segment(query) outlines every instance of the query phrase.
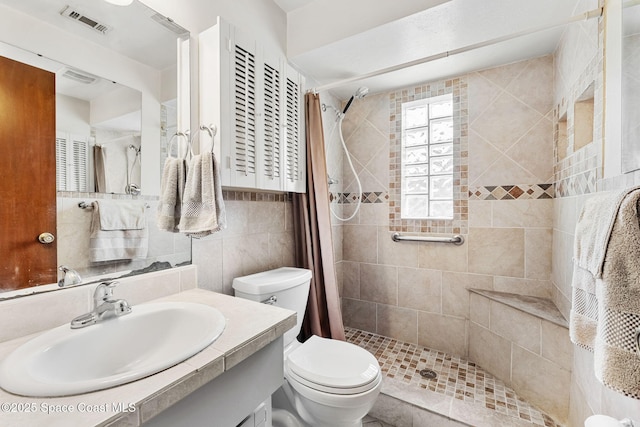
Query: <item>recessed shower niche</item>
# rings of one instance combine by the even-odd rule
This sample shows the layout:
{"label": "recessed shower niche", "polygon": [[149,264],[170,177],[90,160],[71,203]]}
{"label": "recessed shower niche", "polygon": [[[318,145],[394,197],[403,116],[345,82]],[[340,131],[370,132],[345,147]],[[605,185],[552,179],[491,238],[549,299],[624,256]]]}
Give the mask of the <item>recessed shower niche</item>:
{"label": "recessed shower niche", "polygon": [[594,128],[594,86],[593,81],[580,96],[574,104],[574,143],[573,152],[576,152],[587,145],[593,142]]}

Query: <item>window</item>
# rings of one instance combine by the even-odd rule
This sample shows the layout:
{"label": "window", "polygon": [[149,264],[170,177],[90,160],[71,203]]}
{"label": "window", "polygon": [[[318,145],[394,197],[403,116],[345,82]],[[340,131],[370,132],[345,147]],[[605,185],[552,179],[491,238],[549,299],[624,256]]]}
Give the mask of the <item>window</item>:
{"label": "window", "polygon": [[402,103],[401,152],[401,219],[454,219],[454,137],[453,114],[453,98],[451,94]]}
{"label": "window", "polygon": [[[419,233],[468,234],[468,200],[469,196],[468,177],[468,98],[466,77],[458,77],[453,79],[437,81],[400,89],[389,94],[390,133],[389,174],[389,231]],[[405,149],[411,151],[411,159],[405,156]],[[409,187],[409,178],[422,178],[411,181],[410,191],[406,191]],[[413,157],[421,151],[421,157]],[[448,164],[447,156],[453,160]]]}

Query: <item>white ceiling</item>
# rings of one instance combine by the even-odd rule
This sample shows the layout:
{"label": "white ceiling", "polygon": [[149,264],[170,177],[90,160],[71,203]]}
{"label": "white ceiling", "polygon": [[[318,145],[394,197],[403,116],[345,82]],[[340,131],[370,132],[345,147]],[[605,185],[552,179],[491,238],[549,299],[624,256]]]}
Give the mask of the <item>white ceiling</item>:
{"label": "white ceiling", "polygon": [[[493,0],[489,1],[467,0],[453,0],[322,46],[301,53],[289,58],[303,73],[317,82],[315,87],[351,78],[461,48],[513,34],[524,30],[544,27],[554,23],[562,22],[575,15],[597,7],[597,0],[583,0],[580,7],[575,6],[579,0]],[[346,99],[360,86],[367,86],[374,93],[464,74],[472,71],[553,53],[565,28],[561,26],[556,28],[442,59],[381,76],[350,83],[330,91],[341,99]],[[274,0],[282,4],[283,10],[294,10],[307,4],[308,0]],[[295,34],[290,31],[296,26],[289,23],[288,37],[305,37],[303,33]],[[369,8],[359,13],[365,14],[377,13]],[[326,24],[326,31],[332,31],[331,24]],[[312,0],[317,3],[330,0]],[[292,18],[294,14],[289,12],[288,17]],[[321,16],[317,19],[329,19]]]}
{"label": "white ceiling", "polygon": [[[137,0],[127,7],[113,5],[102,0],[0,0],[0,3],[51,24],[85,39],[110,48],[121,53],[126,56],[160,71],[175,65],[176,61],[175,46],[177,35],[151,18],[157,13]],[[110,28],[104,35],[83,24],[63,16],[59,13],[67,6]]]}

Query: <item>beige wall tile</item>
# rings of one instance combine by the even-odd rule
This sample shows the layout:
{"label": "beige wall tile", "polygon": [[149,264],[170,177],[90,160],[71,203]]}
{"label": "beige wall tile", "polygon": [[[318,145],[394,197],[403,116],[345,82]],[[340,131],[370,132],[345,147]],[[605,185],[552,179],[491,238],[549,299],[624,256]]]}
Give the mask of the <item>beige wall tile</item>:
{"label": "beige wall tile", "polygon": [[493,290],[501,292],[506,292],[540,297],[550,299],[552,294],[552,283],[548,280],[525,279],[499,276],[494,276],[494,286]]}
{"label": "beige wall tile", "polygon": [[517,228],[470,228],[468,240],[468,245],[462,245],[469,247],[469,272],[514,277],[524,277],[524,230]]}
{"label": "beige wall tile", "polygon": [[471,124],[471,128],[481,136],[488,140],[499,149],[504,152],[510,147],[531,128],[534,124],[540,120],[543,115],[522,102],[518,99],[510,94],[504,92],[496,98],[478,118],[478,119]]}
{"label": "beige wall tile", "polygon": [[418,312],[418,344],[433,349],[439,350],[457,356],[466,357],[467,353],[467,334],[466,330],[467,320],[462,318],[422,312]]}
{"label": "beige wall tile", "polygon": [[343,256],[345,261],[354,261],[370,263],[377,263],[377,227],[368,225],[345,225],[343,228]]}
{"label": "beige wall tile", "polygon": [[538,183],[545,183],[553,181],[553,165],[554,159],[553,142],[553,124],[550,118],[545,117],[539,121],[521,138],[505,153],[521,167],[529,172],[536,178]]}
{"label": "beige wall tile", "polygon": [[360,299],[360,263],[348,261],[342,261],[342,265],[343,291],[342,296],[346,298]]}
{"label": "beige wall tile", "polygon": [[442,278],[442,306],[443,314],[469,318],[469,309],[470,293],[468,289],[473,288],[478,289],[491,290],[493,287],[493,280],[492,276],[484,275],[460,273],[444,272]]}
{"label": "beige wall tile", "polygon": [[553,362],[566,370],[571,370],[573,358],[573,345],[569,338],[569,330],[546,321],[542,321],[542,328],[541,355],[545,358]]}
{"label": "beige wall tile", "polygon": [[373,225],[384,226],[388,227],[389,207],[388,203],[363,203],[360,208],[359,217],[359,223],[362,225]]}
{"label": "beige wall tile", "polygon": [[512,381],[514,389],[521,396],[562,422],[567,421],[569,410],[569,389],[571,378],[570,372],[547,360],[514,344],[512,356]]}
{"label": "beige wall tile", "polygon": [[378,227],[378,263],[383,264],[408,267],[418,267],[419,263],[418,261],[419,257],[420,244],[415,242],[394,242],[391,237],[393,232],[388,231],[388,227]]}
{"label": "beige wall tile", "polygon": [[486,200],[469,200],[468,202],[469,216],[468,214],[469,219],[468,223],[470,227],[492,227],[492,204],[494,202]]}
{"label": "beige wall tile", "polygon": [[223,239],[193,239],[193,248],[192,263],[198,267],[198,287],[209,290],[222,293],[224,292],[223,279],[223,250],[222,252],[223,243]]}
{"label": "beige wall tile", "polygon": [[232,280],[237,277],[241,277],[246,275],[268,270],[269,268],[269,258],[264,255],[269,253],[269,237],[268,233],[252,234],[250,237],[244,236],[224,237],[223,242],[222,255],[223,265],[223,287],[224,293],[231,295],[233,293],[231,288]]}
{"label": "beige wall tile", "polygon": [[398,267],[398,306],[418,310],[437,313],[441,313],[442,283],[442,272],[437,270],[432,270]]}
{"label": "beige wall tile", "polygon": [[530,228],[525,230],[525,277],[530,279],[547,280],[551,279],[551,261],[552,239],[553,234],[551,228]]}
{"label": "beige wall tile", "polygon": [[533,316],[500,303],[491,301],[491,312],[490,326],[491,331],[537,354],[540,354],[541,348],[541,320],[537,317]]}
{"label": "beige wall tile", "polygon": [[467,256],[468,244],[464,244],[459,246],[447,244],[435,243],[419,243],[419,268],[434,269],[446,271],[466,272],[468,260]]}
{"label": "beige wall tile", "polygon": [[507,340],[497,335],[475,323],[471,321],[469,332],[469,359],[488,371],[509,385],[511,381],[511,343]]}
{"label": "beige wall tile", "polygon": [[481,326],[488,329],[490,326],[490,300],[483,296],[471,292],[470,298],[470,302],[469,317],[471,321],[476,323]]}
{"label": "beige wall tile", "polygon": [[341,302],[343,321],[346,326],[374,333],[376,333],[376,304],[372,302],[358,300],[347,298],[342,298]]}
{"label": "beige wall tile", "polygon": [[553,55],[547,55],[542,57],[533,59],[526,61],[526,68],[505,88],[510,92],[542,114],[547,114],[553,108],[553,83],[554,79],[553,70]]}
{"label": "beige wall tile", "polygon": [[398,305],[398,274],[397,267],[371,264],[364,263],[360,265],[360,294],[362,299],[383,304]]}
{"label": "beige wall tile", "polygon": [[542,227],[551,228],[553,220],[553,199],[523,199],[521,200],[508,200],[494,201],[490,202],[492,206],[493,227]]}
{"label": "beige wall tile", "polygon": [[400,341],[417,344],[417,311],[383,304],[377,304],[377,333],[384,336],[394,338]]}

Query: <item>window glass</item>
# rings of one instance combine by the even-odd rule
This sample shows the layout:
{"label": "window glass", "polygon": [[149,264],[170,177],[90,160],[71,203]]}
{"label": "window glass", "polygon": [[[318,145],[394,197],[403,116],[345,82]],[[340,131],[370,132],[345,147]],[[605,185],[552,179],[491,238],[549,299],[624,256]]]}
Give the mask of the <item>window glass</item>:
{"label": "window glass", "polygon": [[454,160],[453,153],[453,100],[451,94],[402,103],[401,179],[401,218],[406,219],[453,219]]}

